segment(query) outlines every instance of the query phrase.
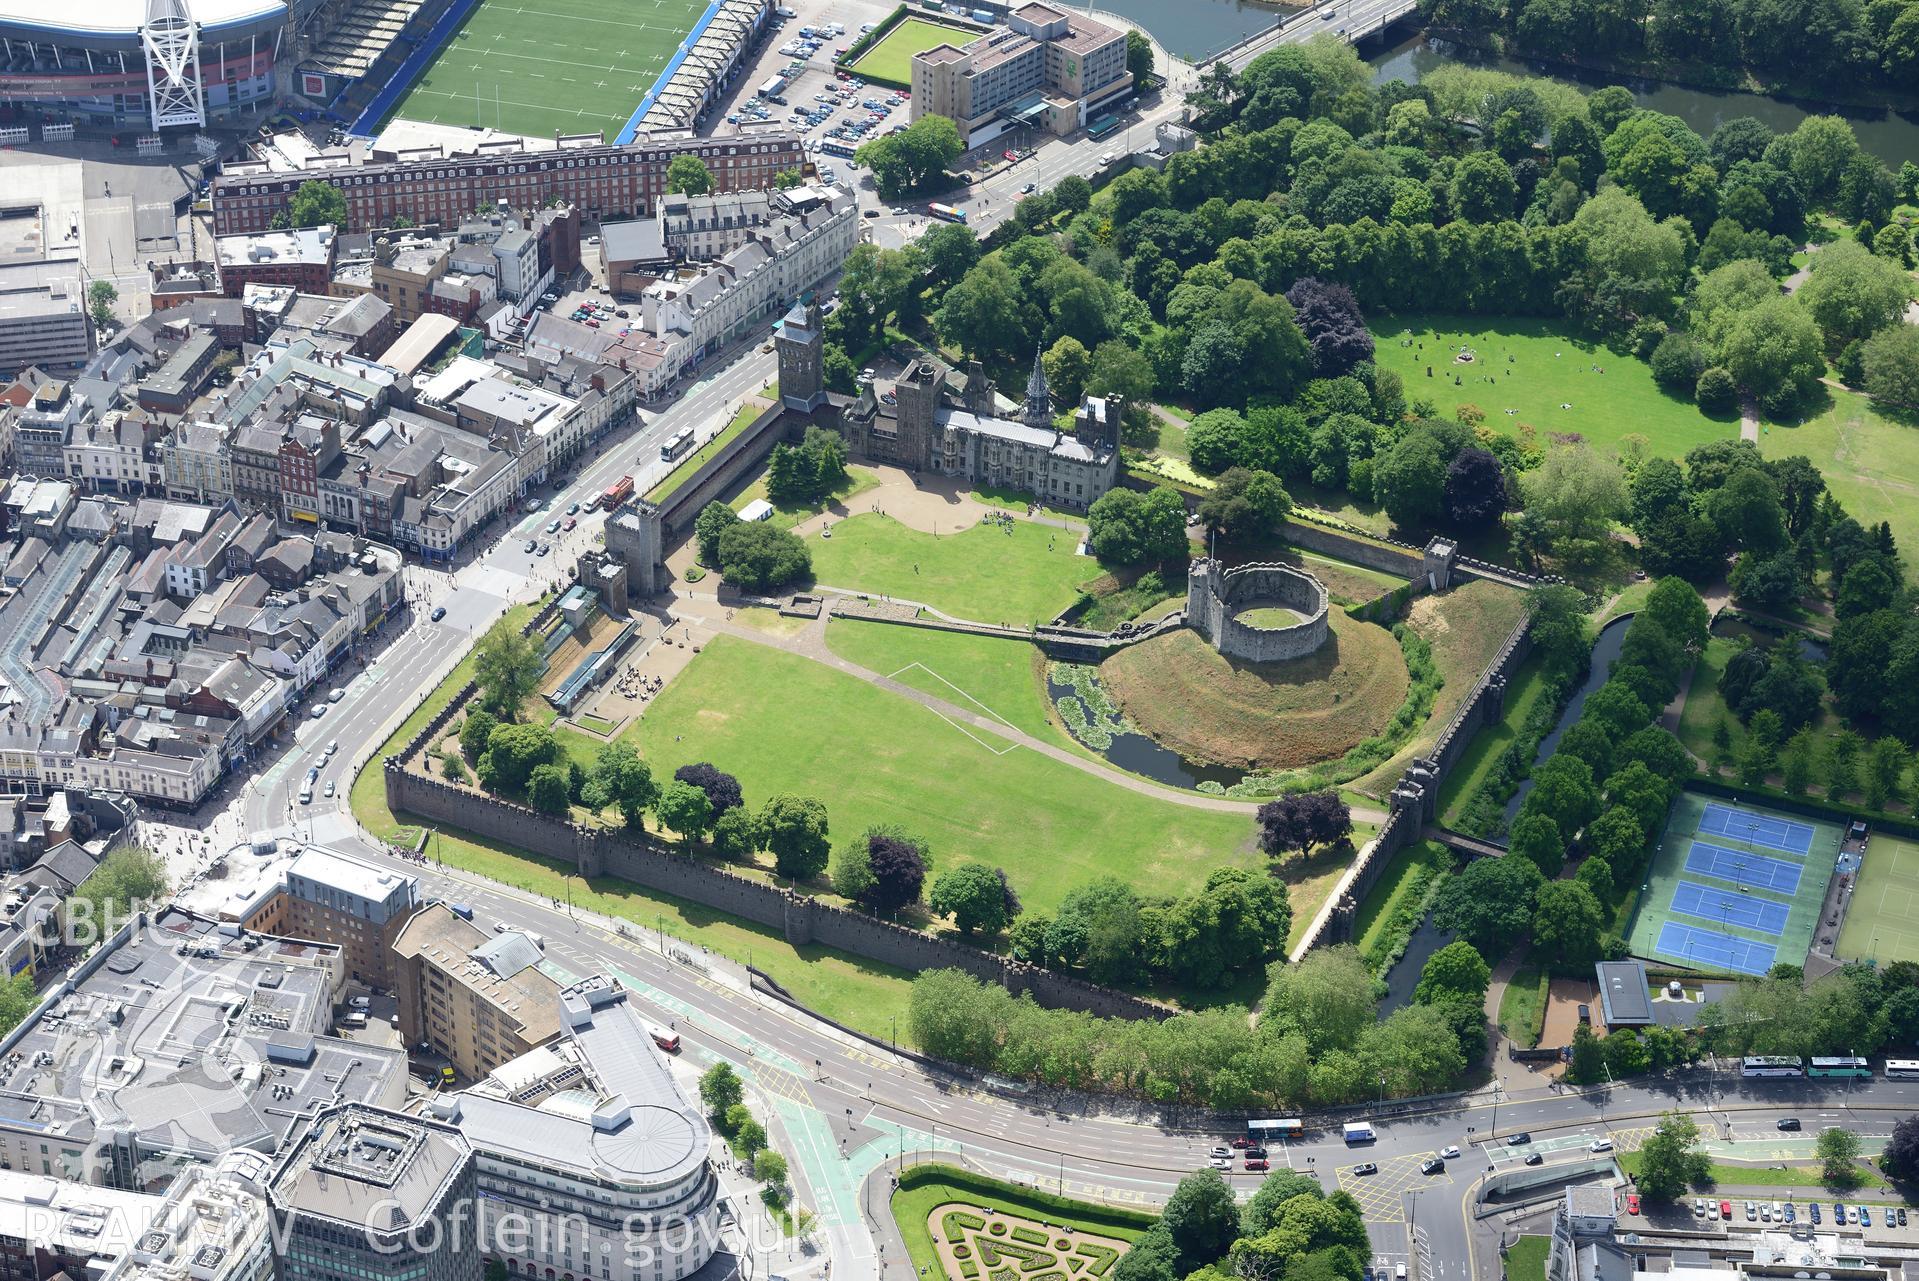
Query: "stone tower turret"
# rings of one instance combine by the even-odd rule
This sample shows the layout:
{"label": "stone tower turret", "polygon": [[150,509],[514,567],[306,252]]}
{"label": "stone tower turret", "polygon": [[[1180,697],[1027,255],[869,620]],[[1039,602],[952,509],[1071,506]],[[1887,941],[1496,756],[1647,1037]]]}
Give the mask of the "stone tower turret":
{"label": "stone tower turret", "polygon": [[788,409],[810,413],[825,402],[823,363],[824,338],[821,313],[816,301],[802,305],[797,303],[784,317],[779,335],[775,339],[781,404]]}

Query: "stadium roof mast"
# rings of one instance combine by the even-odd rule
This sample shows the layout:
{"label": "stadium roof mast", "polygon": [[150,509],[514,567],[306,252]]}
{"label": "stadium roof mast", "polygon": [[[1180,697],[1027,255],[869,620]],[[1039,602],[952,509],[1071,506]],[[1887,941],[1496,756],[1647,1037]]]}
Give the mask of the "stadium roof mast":
{"label": "stadium roof mast", "polygon": [[205,126],[205,113],[198,40],[198,24],[193,20],[186,0],[147,0],[146,19],[140,31],[145,58],[152,128],[157,131],[171,126]]}

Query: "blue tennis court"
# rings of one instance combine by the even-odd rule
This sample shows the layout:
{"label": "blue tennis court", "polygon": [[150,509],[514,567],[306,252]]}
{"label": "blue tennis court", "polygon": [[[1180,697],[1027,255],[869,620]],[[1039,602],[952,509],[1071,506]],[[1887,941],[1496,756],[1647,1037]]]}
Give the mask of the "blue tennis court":
{"label": "blue tennis court", "polygon": [[1690,845],[1684,866],[1686,871],[1739,883],[1761,887],[1788,895],[1796,894],[1802,875],[1802,866],[1761,855],[1732,850],[1694,839]]}
{"label": "blue tennis court", "polygon": [[1752,975],[1763,975],[1771,968],[1776,954],[1775,946],[1740,939],[1719,932],[1666,921],[1661,927],[1657,943],[1657,953],[1696,966],[1711,967]]}
{"label": "blue tennis court", "polygon": [[1755,897],[1749,894],[1732,893],[1682,879],[1675,888],[1670,910],[1676,913],[1751,929],[1774,936],[1783,934],[1789,915],[1789,905]]}
{"label": "blue tennis court", "polygon": [[1795,854],[1805,854],[1811,851],[1815,830],[1811,825],[1775,817],[1758,815],[1736,808],[1709,802],[1705,807],[1696,830],[1703,834],[1725,836]]}

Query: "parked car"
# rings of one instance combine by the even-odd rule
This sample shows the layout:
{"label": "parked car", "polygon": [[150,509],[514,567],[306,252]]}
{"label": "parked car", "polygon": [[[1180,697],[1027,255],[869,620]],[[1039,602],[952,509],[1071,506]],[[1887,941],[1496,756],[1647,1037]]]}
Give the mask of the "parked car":
{"label": "parked car", "polygon": [[1757,1221],[1757,1205],[1755,1201],[1749,1200],[1745,1202],[1745,1216],[1748,1222]]}
{"label": "parked car", "polygon": [[1730,1201],[1721,1201],[1719,1208],[1721,1217],[1729,1221],[1732,1217],[1732,1206]]}
{"label": "parked car", "polygon": [[1705,1203],[1703,1198],[1695,1198],[1693,1205],[1693,1213],[1695,1218],[1703,1219],[1705,1216]]}
{"label": "parked car", "polygon": [[1822,1214],[1820,1206],[1818,1202],[1811,1202],[1808,1208],[1809,1218],[1812,1224],[1817,1225],[1822,1222]]}
{"label": "parked car", "polygon": [[1641,1212],[1641,1202],[1638,1193],[1628,1193],[1625,1199],[1626,1209],[1629,1215],[1638,1216]]}
{"label": "parked car", "polygon": [[1872,1226],[1872,1220],[1870,1207],[1862,1206],[1858,1208],[1859,1223],[1863,1226]]}
{"label": "parked car", "polygon": [[1895,1213],[1898,1226],[1903,1227],[1908,1226],[1908,1216],[1905,1207],[1897,1207],[1894,1212]]}

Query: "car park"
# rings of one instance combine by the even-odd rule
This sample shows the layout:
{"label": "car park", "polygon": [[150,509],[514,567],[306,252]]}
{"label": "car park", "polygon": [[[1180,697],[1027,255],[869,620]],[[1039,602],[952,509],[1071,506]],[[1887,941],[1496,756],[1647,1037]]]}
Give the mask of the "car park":
{"label": "car park", "polygon": [[1757,1205],[1755,1201],[1747,1200],[1745,1203],[1745,1218],[1750,1222],[1757,1220]]}
{"label": "car park", "polygon": [[1695,1218],[1703,1219],[1705,1216],[1705,1203],[1703,1198],[1695,1198],[1693,1205],[1693,1214]]}
{"label": "car park", "polygon": [[1728,1221],[1732,1219],[1732,1206],[1730,1201],[1721,1201],[1719,1205],[1719,1209],[1721,1217]]}
{"label": "car park", "polygon": [[1862,1206],[1858,1208],[1859,1223],[1863,1226],[1872,1226],[1872,1220],[1870,1207]]}
{"label": "car park", "polygon": [[1822,1214],[1820,1206],[1818,1202],[1811,1202],[1808,1207],[1809,1218],[1812,1224],[1817,1225],[1822,1222]]}

